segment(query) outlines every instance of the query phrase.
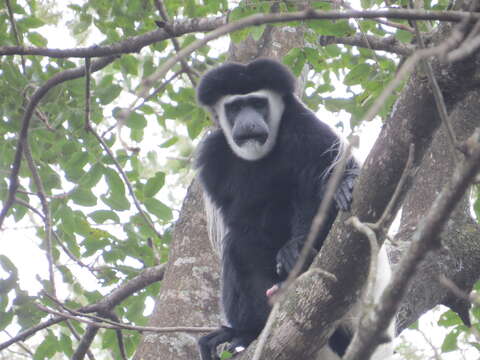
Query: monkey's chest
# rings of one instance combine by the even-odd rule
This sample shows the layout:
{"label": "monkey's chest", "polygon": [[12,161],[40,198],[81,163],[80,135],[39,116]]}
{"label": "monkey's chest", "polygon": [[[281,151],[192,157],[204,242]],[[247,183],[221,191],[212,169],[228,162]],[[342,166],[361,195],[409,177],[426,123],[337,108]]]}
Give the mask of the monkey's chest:
{"label": "monkey's chest", "polygon": [[223,207],[224,216],[227,226],[241,229],[245,231],[255,231],[261,233],[262,237],[276,246],[284,243],[290,239],[293,208],[292,203],[293,192],[291,183],[287,175],[283,175],[273,176],[268,178],[259,176],[242,176],[240,175],[236,177],[236,181],[229,182],[230,186],[221,189],[224,206]]}

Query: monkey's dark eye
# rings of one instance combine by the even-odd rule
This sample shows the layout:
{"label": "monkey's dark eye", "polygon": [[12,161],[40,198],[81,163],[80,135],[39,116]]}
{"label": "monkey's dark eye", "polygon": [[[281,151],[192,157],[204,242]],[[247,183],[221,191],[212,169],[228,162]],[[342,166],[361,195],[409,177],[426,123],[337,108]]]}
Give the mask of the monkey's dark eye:
{"label": "monkey's dark eye", "polygon": [[236,101],[236,102],[229,103],[225,105],[225,108],[227,112],[232,113],[236,113],[241,110],[242,105],[240,102]]}
{"label": "monkey's dark eye", "polygon": [[268,100],[264,98],[252,98],[250,101],[251,106],[257,109],[261,109],[266,108],[268,104]]}

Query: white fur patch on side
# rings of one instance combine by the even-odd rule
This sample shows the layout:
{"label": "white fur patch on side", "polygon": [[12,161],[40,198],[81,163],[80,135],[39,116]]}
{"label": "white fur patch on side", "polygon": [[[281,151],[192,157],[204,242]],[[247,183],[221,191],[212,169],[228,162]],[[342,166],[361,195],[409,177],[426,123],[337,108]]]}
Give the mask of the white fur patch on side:
{"label": "white fur patch on side", "polygon": [[221,212],[213,203],[208,195],[204,190],[203,194],[205,213],[206,213],[207,227],[208,234],[212,247],[220,259],[223,249],[223,238],[226,232],[226,226],[225,226]]}

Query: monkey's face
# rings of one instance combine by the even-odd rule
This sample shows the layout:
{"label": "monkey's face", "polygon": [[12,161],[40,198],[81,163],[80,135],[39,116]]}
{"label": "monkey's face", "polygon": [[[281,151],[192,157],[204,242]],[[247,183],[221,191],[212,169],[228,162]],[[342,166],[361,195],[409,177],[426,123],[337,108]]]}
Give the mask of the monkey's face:
{"label": "monkey's face", "polygon": [[280,123],[284,108],[284,104],[280,95],[268,90],[262,90],[242,95],[229,95],[221,98],[214,107],[213,111],[217,116],[228,143],[234,153],[241,158],[246,160],[253,161],[258,160],[266,156],[274,147]]}

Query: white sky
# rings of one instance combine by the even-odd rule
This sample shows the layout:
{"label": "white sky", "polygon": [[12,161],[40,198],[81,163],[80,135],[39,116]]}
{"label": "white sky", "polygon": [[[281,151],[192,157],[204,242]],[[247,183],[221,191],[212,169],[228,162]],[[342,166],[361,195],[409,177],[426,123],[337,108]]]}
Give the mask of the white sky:
{"label": "white sky", "polygon": [[[39,240],[32,227],[32,223],[29,218],[17,224],[7,220],[1,233],[0,253],[9,257],[19,268],[19,275],[21,283],[21,287],[33,295],[43,288],[37,278],[48,279],[47,263],[44,252],[39,250]],[[440,309],[420,318],[420,326],[429,340],[425,340],[419,332],[414,330],[405,330],[401,336],[420,350],[423,359],[433,358],[432,344],[439,349],[446,331],[436,326],[436,320],[441,313]],[[67,36],[66,24],[72,13],[66,8],[69,3],[79,3],[79,1],[58,1],[58,6],[62,12],[62,21],[64,30],[59,31],[59,27],[45,26],[37,30],[48,40],[48,47],[59,48],[69,48],[75,46],[75,41]],[[356,151],[356,155],[362,162],[368,154],[376,139],[381,129],[381,122],[378,118],[370,122],[362,124],[356,132],[360,139],[359,147]],[[317,112],[319,117],[333,127],[341,120],[344,124],[344,131],[343,136],[349,135],[350,129],[348,125],[349,116],[344,112],[337,113]],[[142,151],[144,156],[149,150],[158,150],[158,127],[154,121],[155,128],[145,132],[145,134],[153,134],[151,139],[146,138],[142,143]],[[79,269],[78,273],[83,286],[90,290],[97,289],[96,280],[87,272]],[[442,354],[442,360],[456,360],[460,359],[460,353],[454,352],[447,354]],[[466,359],[479,359],[479,354],[476,350],[470,349],[464,355]],[[92,31],[90,38],[100,42],[101,34],[97,31]],[[59,289],[65,298],[68,294],[68,289],[64,287]],[[0,341],[5,340],[5,334],[0,333]],[[16,327],[11,327],[11,332],[16,333]],[[0,277],[6,276],[0,268]],[[183,198],[184,190],[179,193],[180,198]],[[168,203],[169,199],[163,198],[161,200]],[[342,89],[343,85],[339,83],[338,89]],[[90,41],[86,46],[94,44]]]}

